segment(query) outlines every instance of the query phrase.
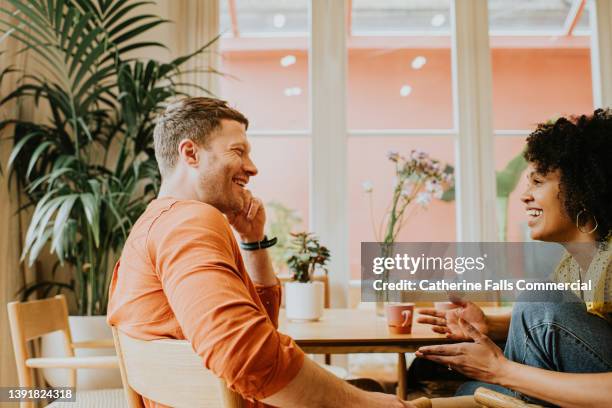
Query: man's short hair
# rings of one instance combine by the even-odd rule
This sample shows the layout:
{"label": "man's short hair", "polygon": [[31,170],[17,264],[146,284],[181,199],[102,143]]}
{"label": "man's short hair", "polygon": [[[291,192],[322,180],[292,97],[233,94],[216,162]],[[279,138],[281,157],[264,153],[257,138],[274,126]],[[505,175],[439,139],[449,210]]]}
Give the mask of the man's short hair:
{"label": "man's short hair", "polygon": [[213,98],[201,97],[193,97],[183,99],[168,105],[163,114],[158,117],[154,132],[154,142],[155,154],[162,177],[176,166],[179,157],[178,148],[180,142],[184,139],[190,139],[202,146],[206,147],[212,133],[220,127],[222,119],[233,120],[243,124],[248,128],[248,119],[240,112],[228,106],[226,101]]}

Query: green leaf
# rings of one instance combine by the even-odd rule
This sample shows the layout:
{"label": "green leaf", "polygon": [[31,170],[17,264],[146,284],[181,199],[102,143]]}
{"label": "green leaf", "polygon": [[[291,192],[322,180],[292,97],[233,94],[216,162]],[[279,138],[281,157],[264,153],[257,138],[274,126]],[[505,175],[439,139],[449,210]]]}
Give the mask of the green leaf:
{"label": "green leaf", "polygon": [[79,196],[78,194],[71,194],[63,197],[62,203],[58,210],[53,227],[53,238],[51,248],[57,253],[60,260],[63,260],[63,249],[62,240],[64,237],[62,233],[74,205]]}
{"label": "green leaf", "polygon": [[[52,228],[47,228],[49,229],[44,230],[41,234],[36,236],[35,242],[29,247],[29,251],[28,266],[32,266],[39,255],[44,246],[48,241],[52,233]],[[22,255],[22,261],[25,254],[25,252],[23,257]]]}
{"label": "green leaf", "polygon": [[123,21],[115,27],[109,31],[109,36],[114,37],[118,35],[121,31],[143,20],[154,19],[158,19],[157,15],[149,14],[144,14],[140,15],[137,15]]}
{"label": "green leaf", "polygon": [[129,0],[118,0],[114,6],[110,9],[105,17],[105,21],[104,26],[107,31],[111,30],[114,24],[115,24],[125,15],[132,10],[138,7],[149,4],[155,4],[155,2],[150,1],[136,2],[128,4],[126,7],[120,8]]}
{"label": "green leaf", "polygon": [[48,147],[53,145],[53,143],[49,141],[45,141],[36,148],[34,152],[31,156],[30,159],[26,173],[26,178],[30,177],[31,172],[35,166],[39,158]]}
{"label": "green leaf", "polygon": [[[69,68],[68,75],[72,78],[80,63],[82,69],[89,69],[89,66],[85,65],[85,61],[82,61],[83,55],[84,57],[86,51],[94,46],[94,41],[96,37],[102,31],[98,28],[90,31],[81,41],[74,54],[72,58],[72,62]],[[76,75],[73,79],[73,83],[76,82]]]}
{"label": "green leaf", "polygon": [[95,197],[93,193],[86,193],[80,195],[80,199],[82,203],[86,218],[88,223],[91,228],[95,243],[95,247],[99,247],[100,243],[100,233],[99,214],[99,210],[100,206]]}
{"label": "green leaf", "polygon": [[510,161],[503,170],[496,173],[497,195],[499,197],[508,197],[513,192],[517,185],[523,172],[527,167],[527,163],[523,156],[523,152],[521,152]]}
{"label": "green leaf", "polygon": [[169,20],[160,19],[140,26],[123,34],[116,38],[112,38],[112,42],[117,45],[122,43],[147,31],[152,29],[157,26],[161,24],[169,22]]}
{"label": "green leaf", "polygon": [[39,208],[38,204],[34,212],[32,222],[31,222],[27,231],[24,246],[24,254],[33,244],[36,239],[41,236],[48,226],[49,222],[56,210],[62,203],[62,196],[51,199]]}
{"label": "green leaf", "polygon": [[28,134],[21,139],[13,148],[9,157],[8,162],[8,167],[10,170],[13,166],[15,161],[19,155],[21,151],[27,142],[31,139],[36,136],[41,135],[41,132],[35,131]]}

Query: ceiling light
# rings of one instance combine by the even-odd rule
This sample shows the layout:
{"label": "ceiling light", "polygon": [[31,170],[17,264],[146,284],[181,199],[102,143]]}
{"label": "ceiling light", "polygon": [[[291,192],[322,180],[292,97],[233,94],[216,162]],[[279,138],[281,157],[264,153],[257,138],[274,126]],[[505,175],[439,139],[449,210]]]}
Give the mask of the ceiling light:
{"label": "ceiling light", "polygon": [[400,89],[400,96],[402,97],[406,97],[411,94],[412,90],[412,87],[408,85],[403,85]]}
{"label": "ceiling light", "polygon": [[424,56],[416,56],[412,61],[411,65],[414,70],[416,70],[420,69],[426,64],[427,60]]}
{"label": "ceiling light", "polygon": [[284,95],[289,97],[292,96],[297,96],[301,95],[302,91],[303,90],[299,87],[289,87],[284,89]]}
{"label": "ceiling light", "polygon": [[283,14],[278,13],[280,14],[275,14],[273,18],[273,23],[274,27],[279,29],[284,27],[286,23],[286,16]]}
{"label": "ceiling light", "polygon": [[280,61],[281,66],[286,67],[287,67],[296,63],[296,57],[293,55],[287,55],[283,57],[282,57]]}
{"label": "ceiling light", "polygon": [[437,14],[433,16],[431,20],[431,25],[434,27],[440,27],[445,23],[446,19],[446,17],[442,14]]}

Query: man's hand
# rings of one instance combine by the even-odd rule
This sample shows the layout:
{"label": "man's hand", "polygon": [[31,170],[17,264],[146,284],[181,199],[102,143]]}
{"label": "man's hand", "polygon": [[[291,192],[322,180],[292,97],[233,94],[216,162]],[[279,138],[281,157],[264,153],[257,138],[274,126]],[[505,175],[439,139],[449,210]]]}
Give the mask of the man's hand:
{"label": "man's hand", "polygon": [[475,342],[471,343],[462,343],[447,345],[427,346],[419,348],[416,353],[417,356],[445,365],[462,373],[474,379],[482,381],[497,383],[505,374],[509,365],[509,360],[506,359],[501,349],[488,337],[472,325],[463,319],[459,319],[458,324],[463,333],[467,334]]}
{"label": "man's hand", "polygon": [[228,216],[229,222],[239,235],[243,242],[260,242],[264,237],[264,230],[266,218],[265,209],[261,200],[253,196],[249,190],[244,190],[244,195],[243,199],[245,204],[241,212],[234,214]]}
{"label": "man's hand", "polygon": [[448,310],[422,309],[418,312],[423,315],[416,320],[420,323],[431,324],[434,332],[444,334],[451,339],[460,341],[471,340],[471,337],[462,328],[459,324],[459,319],[461,318],[469,323],[484,334],[488,333],[489,329],[485,315],[480,307],[471,302],[453,298],[452,302],[460,307]]}
{"label": "man's hand", "polygon": [[400,400],[397,396],[390,394],[381,393],[373,392],[367,392],[366,394],[371,401],[369,401],[360,406],[371,408],[377,407],[384,408],[415,408],[414,405],[407,401]]}

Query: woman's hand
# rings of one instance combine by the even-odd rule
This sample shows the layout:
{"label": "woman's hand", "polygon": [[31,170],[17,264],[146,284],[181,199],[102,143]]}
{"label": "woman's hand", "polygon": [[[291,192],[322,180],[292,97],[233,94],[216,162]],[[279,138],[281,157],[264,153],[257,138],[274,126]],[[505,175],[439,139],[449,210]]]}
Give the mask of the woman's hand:
{"label": "woman's hand", "polygon": [[480,307],[471,302],[457,299],[453,299],[452,302],[460,307],[448,310],[422,309],[418,312],[422,315],[416,320],[420,323],[431,324],[434,332],[445,334],[449,338],[454,340],[463,341],[472,339],[462,328],[458,322],[460,318],[465,320],[484,334],[488,334],[489,330],[485,314]]}
{"label": "woman's hand", "polygon": [[421,347],[417,350],[416,355],[444,365],[474,379],[491,383],[499,383],[507,371],[510,363],[504,356],[502,351],[491,339],[465,320],[460,318],[457,323],[463,333],[475,342]]}

